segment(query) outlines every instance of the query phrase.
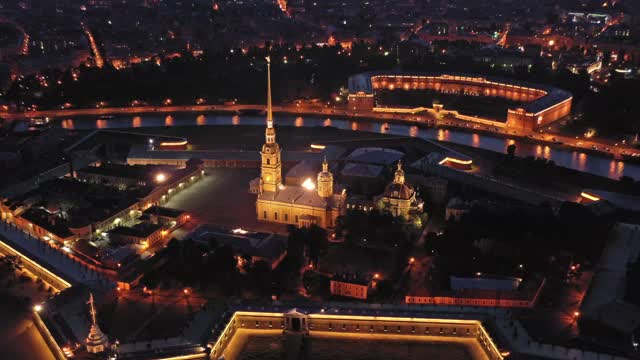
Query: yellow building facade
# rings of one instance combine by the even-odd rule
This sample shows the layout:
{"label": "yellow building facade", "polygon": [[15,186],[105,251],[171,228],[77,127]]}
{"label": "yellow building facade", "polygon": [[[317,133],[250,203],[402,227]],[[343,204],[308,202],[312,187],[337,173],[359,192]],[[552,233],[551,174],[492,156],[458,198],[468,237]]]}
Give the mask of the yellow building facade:
{"label": "yellow building facade", "polygon": [[338,193],[334,192],[333,176],[325,159],[322,166],[322,170],[318,175],[315,184],[312,179],[308,179],[300,186],[292,186],[283,184],[282,175],[281,148],[276,141],[276,133],[273,124],[271,97],[270,63],[267,57],[268,73],[267,120],[267,127],[265,133],[265,142],[260,153],[261,159],[261,168],[256,205],[257,220],[302,226],[308,226],[314,223],[324,228],[331,228],[335,226],[336,218],[346,210],[346,195],[344,191]]}

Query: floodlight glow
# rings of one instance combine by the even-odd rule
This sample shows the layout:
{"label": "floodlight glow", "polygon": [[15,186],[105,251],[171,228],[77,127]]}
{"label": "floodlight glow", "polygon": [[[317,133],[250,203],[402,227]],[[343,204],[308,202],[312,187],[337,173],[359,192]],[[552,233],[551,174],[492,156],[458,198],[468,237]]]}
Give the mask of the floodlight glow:
{"label": "floodlight glow", "polygon": [[311,178],[307,178],[302,184],[302,187],[310,191],[315,189],[315,185]]}

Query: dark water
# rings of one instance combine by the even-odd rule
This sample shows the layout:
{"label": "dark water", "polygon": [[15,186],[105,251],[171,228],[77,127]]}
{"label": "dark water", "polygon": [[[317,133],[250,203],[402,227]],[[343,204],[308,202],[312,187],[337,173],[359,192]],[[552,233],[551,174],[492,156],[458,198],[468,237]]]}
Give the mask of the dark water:
{"label": "dark water", "polygon": [[[423,360],[430,359],[453,360],[472,360],[473,358],[463,344],[443,343],[432,343],[420,341],[368,340],[366,338],[360,339],[326,338],[311,338],[306,349],[301,355],[301,359],[310,360]],[[278,336],[270,337],[260,336],[250,336],[249,340],[237,360],[280,360],[286,357],[284,337]]]}
{"label": "dark water", "polygon": [[[553,160],[557,165],[614,179],[618,179],[623,175],[631,176],[635,179],[640,179],[640,165],[627,163],[602,156],[545,145],[538,145],[511,139],[464,131],[426,128],[394,123],[386,124],[376,121],[354,120],[314,117],[297,117],[293,115],[279,115],[276,119],[277,124],[285,126],[307,127],[320,126],[331,126],[342,129],[417,137],[428,139],[434,139],[505,153],[510,142],[516,145],[516,155],[524,157],[529,156],[540,157]],[[55,120],[56,125],[69,129],[113,129],[170,126],[178,126],[245,125],[265,125],[264,116],[255,115],[207,114],[180,113],[173,115],[151,114],[135,115],[118,115],[111,118],[81,117]],[[18,125],[17,130],[26,129],[26,123]]]}

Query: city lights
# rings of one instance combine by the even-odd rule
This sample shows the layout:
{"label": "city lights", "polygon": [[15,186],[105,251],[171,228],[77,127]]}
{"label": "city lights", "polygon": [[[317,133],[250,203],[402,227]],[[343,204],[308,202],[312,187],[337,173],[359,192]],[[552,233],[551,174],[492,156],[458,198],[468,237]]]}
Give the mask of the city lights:
{"label": "city lights", "polygon": [[[640,191],[640,101],[636,100],[640,82],[640,0],[558,1],[303,1],[168,1],[75,1],[76,5],[39,8],[30,1],[14,1],[0,15],[0,178],[0,277],[14,298],[26,300],[27,312],[3,326],[12,331],[27,324],[38,339],[10,345],[34,358],[147,358],[177,359],[264,358],[261,336],[272,336],[277,346],[267,346],[272,357],[305,354],[305,346],[321,351],[326,358],[406,358],[408,340],[415,357],[452,358],[464,349],[466,359],[549,358],[634,358],[639,350],[638,327],[640,260],[634,245],[640,243]],[[593,328],[614,330],[620,341],[613,341]]]}

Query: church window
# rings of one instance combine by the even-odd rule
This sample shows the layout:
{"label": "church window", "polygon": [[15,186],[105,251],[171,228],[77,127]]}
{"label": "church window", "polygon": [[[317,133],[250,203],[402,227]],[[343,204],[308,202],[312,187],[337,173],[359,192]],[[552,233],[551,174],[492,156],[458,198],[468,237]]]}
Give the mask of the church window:
{"label": "church window", "polygon": [[267,165],[270,165],[270,160],[268,157],[266,160]]}
{"label": "church window", "polygon": [[263,214],[263,218],[266,219],[267,219],[267,211],[264,211]]}
{"label": "church window", "polygon": [[288,221],[288,214],[285,213],[284,216],[284,220],[287,221]]}
{"label": "church window", "polygon": [[278,220],[278,214],[276,211],[274,214],[274,219],[277,220]]}
{"label": "church window", "polygon": [[297,225],[298,221],[298,217],[296,214],[295,218],[295,222]]}

